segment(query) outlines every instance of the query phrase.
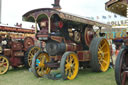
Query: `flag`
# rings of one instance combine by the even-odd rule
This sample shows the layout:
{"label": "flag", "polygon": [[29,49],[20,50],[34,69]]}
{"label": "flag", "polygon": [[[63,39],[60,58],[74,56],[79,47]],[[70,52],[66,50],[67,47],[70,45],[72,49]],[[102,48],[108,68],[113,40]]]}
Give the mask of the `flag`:
{"label": "flag", "polygon": [[91,17],[92,20],[94,20],[94,17]]}
{"label": "flag", "polygon": [[103,19],[106,19],[106,16],[102,16]]}
{"label": "flag", "polygon": [[99,16],[96,16],[96,19],[99,19]]}
{"label": "flag", "polygon": [[111,15],[108,15],[109,18],[111,18]]}
{"label": "flag", "polygon": [[114,18],[117,18],[117,15],[114,15]]}

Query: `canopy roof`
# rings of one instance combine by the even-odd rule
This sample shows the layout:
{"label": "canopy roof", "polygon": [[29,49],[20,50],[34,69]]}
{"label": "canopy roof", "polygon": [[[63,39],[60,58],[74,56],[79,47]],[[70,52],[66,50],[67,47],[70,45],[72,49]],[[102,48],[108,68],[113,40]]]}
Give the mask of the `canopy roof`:
{"label": "canopy roof", "polygon": [[109,0],[109,1],[105,3],[105,6],[106,10],[107,10],[114,13],[118,14],[122,16],[127,17],[127,8],[128,0]]}
{"label": "canopy roof", "polygon": [[43,16],[44,15],[48,17],[49,19],[52,15],[56,14],[63,20],[71,20],[72,21],[81,23],[86,24],[94,25],[100,27],[112,28],[110,27],[112,26],[105,24],[92,20],[78,16],[67,13],[62,12],[51,8],[42,8],[38,9],[32,10],[28,12],[23,15],[23,20],[26,21],[33,22],[37,21],[41,14]]}

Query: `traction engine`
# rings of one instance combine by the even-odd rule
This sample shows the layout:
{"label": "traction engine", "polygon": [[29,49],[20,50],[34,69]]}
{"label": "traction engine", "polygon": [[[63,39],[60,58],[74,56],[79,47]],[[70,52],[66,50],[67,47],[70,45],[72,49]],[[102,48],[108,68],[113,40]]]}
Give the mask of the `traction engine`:
{"label": "traction engine", "polygon": [[22,40],[23,39],[14,39],[7,35],[7,37],[5,37],[1,35],[0,38],[0,74],[3,74],[7,72],[9,68],[9,66],[11,66],[15,68],[19,67],[20,65],[24,65],[26,62],[26,66],[28,63],[28,59],[27,61],[25,57],[29,58],[28,57],[28,53],[27,55],[26,53],[28,49],[29,48],[33,46],[34,46],[34,39],[31,37],[26,37],[26,38]]}
{"label": "traction engine", "polygon": [[95,32],[94,30],[94,26],[97,26],[98,28],[107,27],[111,27],[105,24],[90,20],[66,13],[61,12],[51,8],[41,8],[43,9],[38,9],[30,11],[23,15],[23,20],[33,22],[35,22],[36,27],[36,31],[35,35],[37,39],[43,43],[44,43],[41,47],[40,45],[40,50],[33,56],[32,63],[32,72],[33,72],[35,76],[40,77],[44,76],[45,74],[49,74],[52,69],[55,69],[60,68],[61,74],[63,79],[67,79],[72,80],[77,76],[79,69],[79,67],[83,66],[86,67],[91,67],[93,71],[100,72],[104,72],[108,70],[110,62],[110,52],[109,45],[106,39],[102,37],[97,37]]}

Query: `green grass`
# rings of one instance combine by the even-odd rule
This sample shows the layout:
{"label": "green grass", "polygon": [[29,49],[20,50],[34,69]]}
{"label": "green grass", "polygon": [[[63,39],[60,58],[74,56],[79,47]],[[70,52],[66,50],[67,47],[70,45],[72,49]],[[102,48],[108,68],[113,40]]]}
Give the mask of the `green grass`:
{"label": "green grass", "polygon": [[58,80],[54,80],[43,78],[37,78],[32,74],[34,73],[29,72],[27,69],[21,68],[17,70],[15,70],[13,69],[8,71],[5,75],[0,75],[0,85],[116,85],[114,76],[114,72],[113,69],[111,69],[104,73],[103,72],[99,73],[96,73],[89,70],[90,69],[84,70],[80,70],[76,79],[72,80],[61,80],[63,79]]}

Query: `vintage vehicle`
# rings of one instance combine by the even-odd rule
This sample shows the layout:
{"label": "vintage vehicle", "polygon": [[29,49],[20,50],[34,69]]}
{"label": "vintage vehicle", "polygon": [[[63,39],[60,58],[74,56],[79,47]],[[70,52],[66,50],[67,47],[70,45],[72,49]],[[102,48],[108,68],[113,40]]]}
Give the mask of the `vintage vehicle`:
{"label": "vintage vehicle", "polygon": [[[122,44],[122,46],[116,60],[115,67],[115,78],[117,85],[128,85],[128,37],[120,37],[119,39],[115,39],[119,42],[117,43],[120,47],[120,44]],[[122,16],[127,17],[128,17],[128,5],[127,7],[128,3],[128,0],[109,0],[106,4],[106,10],[110,11],[114,13],[116,13]]]}
{"label": "vintage vehicle", "polygon": [[[102,37],[96,37],[96,33],[94,31],[94,27],[96,27],[100,29],[103,27],[107,28],[111,28],[111,26],[98,22],[84,18],[66,13],[60,11],[52,8],[42,8],[40,9],[36,9],[28,12],[23,15],[23,20],[26,21],[31,22],[35,22],[36,27],[35,31],[37,31],[35,35],[37,39],[44,43],[41,47],[40,45],[41,50],[36,53],[33,58],[32,63],[32,72],[33,72],[35,76],[40,77],[44,76],[45,74],[49,74],[52,69],[55,69],[60,68],[62,77],[63,79],[67,79],[72,80],[77,76],[79,69],[79,67],[83,66],[86,67],[91,67],[93,71],[100,72],[105,72],[108,70],[110,62],[110,50],[109,45],[106,39]],[[100,35],[102,34],[101,32]],[[41,48],[44,47],[43,49]]]}
{"label": "vintage vehicle", "polygon": [[[31,34],[35,32],[32,32],[32,30],[23,29],[14,27],[13,28],[8,26],[0,26],[0,32],[1,30],[0,37],[0,74],[4,74],[8,71],[9,67],[10,66],[11,66],[15,68],[20,66],[21,65],[26,65],[27,67],[31,66],[28,64],[31,63],[31,57],[29,55],[34,53],[35,52],[36,52],[37,46],[34,46],[34,39],[31,37],[25,37],[24,39],[22,38],[14,38],[12,33],[29,33]],[[31,50],[27,50],[31,48],[32,48]],[[34,49],[34,52],[33,51]]]}

